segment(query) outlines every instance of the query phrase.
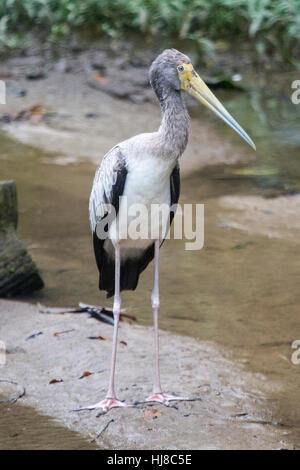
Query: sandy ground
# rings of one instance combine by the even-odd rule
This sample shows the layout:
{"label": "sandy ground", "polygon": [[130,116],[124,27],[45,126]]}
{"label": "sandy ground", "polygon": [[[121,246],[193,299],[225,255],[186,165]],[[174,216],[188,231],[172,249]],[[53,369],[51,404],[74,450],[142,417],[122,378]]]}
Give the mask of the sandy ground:
{"label": "sandy ground", "polygon": [[268,199],[258,196],[245,196],[239,195],[225,196],[219,199],[219,206],[221,210],[219,214],[219,220],[226,220],[229,225],[233,228],[246,231],[251,234],[265,235],[271,238],[284,238],[298,242],[300,238],[300,197],[298,194]]}
{"label": "sandy ground", "polygon": [[[201,397],[202,401],[179,403],[178,410],[158,405],[143,405],[141,409],[129,408],[124,410],[116,409],[97,419],[97,411],[71,412],[72,409],[93,403],[105,395],[111,349],[112,327],[88,318],[86,314],[45,315],[39,313],[36,306],[17,302],[0,300],[1,318],[0,336],[7,346],[7,363],[1,370],[1,378],[13,380],[26,388],[26,395],[19,402],[54,418],[59,423],[93,440],[101,447],[113,449],[269,449],[290,448],[287,429],[273,422],[264,405],[268,390],[280,387],[277,383],[266,382],[263,375],[246,372],[242,363],[233,363],[225,350],[221,350],[210,342],[199,342],[191,338],[160,332],[162,380],[166,391],[196,397]],[[129,403],[143,399],[151,390],[152,368],[152,328],[122,322],[118,339],[127,343],[119,345],[117,372],[117,387],[120,399],[124,399]],[[15,394],[14,390],[2,384],[2,394]],[[87,337],[101,335],[106,340],[92,340]],[[80,379],[84,371],[98,372]],[[113,419],[101,436],[97,437],[106,424]],[[39,332],[43,334],[27,340],[28,336]],[[55,337],[54,333],[73,330]],[[54,379],[64,381],[54,384],[49,384]]]}

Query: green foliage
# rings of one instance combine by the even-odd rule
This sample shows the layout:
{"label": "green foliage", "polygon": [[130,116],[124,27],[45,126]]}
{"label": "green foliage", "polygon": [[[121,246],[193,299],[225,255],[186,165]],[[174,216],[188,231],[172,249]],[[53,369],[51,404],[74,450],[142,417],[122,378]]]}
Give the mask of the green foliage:
{"label": "green foliage", "polygon": [[0,50],[4,48],[7,49],[14,49],[21,46],[21,38],[16,34],[9,33],[8,28],[8,16],[5,15],[1,17],[0,22]]}
{"label": "green foliage", "polygon": [[0,43],[10,48],[17,46],[19,34],[29,28],[36,27],[45,32],[48,39],[53,40],[68,35],[72,30],[91,29],[113,36],[119,36],[129,30],[144,33],[191,40],[208,53],[212,53],[214,41],[221,39],[230,40],[234,37],[240,40],[247,40],[254,44],[260,54],[277,49],[284,57],[291,56],[299,50],[300,26],[300,0],[0,0]]}

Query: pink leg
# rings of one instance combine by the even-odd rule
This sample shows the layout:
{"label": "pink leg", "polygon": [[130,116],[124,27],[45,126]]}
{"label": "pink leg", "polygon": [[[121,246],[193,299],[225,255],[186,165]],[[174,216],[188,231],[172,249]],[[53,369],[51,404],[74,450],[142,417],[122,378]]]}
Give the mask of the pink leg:
{"label": "pink leg", "polygon": [[154,271],[154,283],[151,298],[152,307],[153,311],[154,329],[154,346],[155,350],[154,365],[154,373],[153,394],[161,394],[162,392],[160,380],[160,373],[159,350],[158,323],[158,313],[160,305],[159,292],[159,240],[155,240],[155,251],[154,264],[155,262]]}
{"label": "pink leg", "polygon": [[123,407],[130,406],[116,398],[114,381],[115,375],[115,370],[117,350],[118,329],[119,319],[121,308],[120,285],[120,247],[118,243],[115,248],[115,288],[113,310],[114,320],[113,343],[111,363],[110,379],[109,384],[108,390],[105,399],[93,405],[75,410],[78,411],[85,410],[100,409],[104,413],[115,407]]}
{"label": "pink leg", "polygon": [[[162,392],[160,377],[159,349],[158,324],[158,315],[160,303],[159,296],[159,253],[160,241],[156,239],[155,243],[154,270],[154,284],[151,298],[152,304],[154,323],[154,343],[155,347],[154,368],[154,380],[153,391],[151,395],[146,398],[145,402],[158,402],[163,404],[167,406],[173,406],[169,404],[172,401],[192,401],[196,400],[185,397],[181,397],[168,394]],[[137,403],[143,403],[142,401]]]}

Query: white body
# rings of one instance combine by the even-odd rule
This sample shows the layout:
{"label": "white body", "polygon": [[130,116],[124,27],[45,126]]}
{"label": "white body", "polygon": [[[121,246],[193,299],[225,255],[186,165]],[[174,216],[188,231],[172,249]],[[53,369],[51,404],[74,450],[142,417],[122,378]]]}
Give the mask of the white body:
{"label": "white body", "polygon": [[[140,250],[144,250],[151,245],[156,237],[151,235],[159,234],[159,239],[163,239],[167,232],[170,212],[165,210],[161,210],[161,217],[157,216],[158,207],[164,206],[169,208],[171,203],[170,186],[170,177],[176,163],[177,159],[171,158],[167,155],[161,156],[161,145],[159,133],[150,133],[136,136],[119,144],[104,158],[96,175],[90,201],[90,215],[92,204],[97,206],[103,202],[103,192],[108,196],[115,182],[114,176],[114,153],[118,150],[125,160],[127,172],[126,180],[117,218],[110,226],[109,237],[104,244],[104,249],[113,256],[114,248],[120,242],[121,259],[138,256]],[[140,225],[138,231],[142,232],[140,237],[132,239],[130,231],[135,227],[131,224],[135,220]],[[138,205],[142,205],[143,210],[139,211]],[[149,236],[145,238],[145,230]],[[91,220],[92,229],[93,231],[93,221]],[[115,159],[119,158],[117,152]]]}
{"label": "white body", "polygon": [[[157,211],[160,206],[170,206],[170,177],[174,167],[174,162],[147,155],[137,159],[129,159],[127,168],[128,172],[122,200],[120,205],[117,219],[111,226],[110,233],[110,237],[114,245],[120,241],[120,247],[146,247],[152,243],[155,234],[159,234],[159,238],[163,238],[163,231],[168,222],[169,212],[161,211],[162,217],[156,217]],[[132,223],[134,219],[141,225],[141,238],[132,240],[130,231],[127,228],[135,229]],[[119,232],[116,234],[116,226],[119,225]],[[145,234],[149,235],[146,240]]]}

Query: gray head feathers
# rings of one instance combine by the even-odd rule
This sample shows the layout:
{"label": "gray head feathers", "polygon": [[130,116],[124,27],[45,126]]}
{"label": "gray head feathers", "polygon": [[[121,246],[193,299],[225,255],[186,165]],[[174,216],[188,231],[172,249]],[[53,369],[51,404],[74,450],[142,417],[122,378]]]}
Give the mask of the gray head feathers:
{"label": "gray head feathers", "polygon": [[175,49],[166,49],[159,55],[157,57],[153,62],[150,69],[154,68],[152,67],[157,68],[161,66],[165,67],[168,66],[175,67],[175,68],[182,63],[191,63],[191,61],[189,57],[179,51]]}
{"label": "gray head feathers", "polygon": [[162,109],[163,116],[160,128],[159,133],[163,138],[163,144],[162,155],[169,155],[169,158],[178,158],[182,153],[187,145],[189,128],[189,117],[181,95],[181,84],[178,73],[177,66],[183,63],[191,63],[190,58],[175,49],[167,49],[160,54],[154,61],[151,66],[149,74],[150,76],[150,83],[158,98]]}
{"label": "gray head feathers", "polygon": [[183,63],[190,63],[191,61],[189,57],[174,49],[165,49],[153,62],[149,70],[150,83],[161,103],[171,94],[175,92],[180,92],[181,86],[177,70],[177,66]]}

